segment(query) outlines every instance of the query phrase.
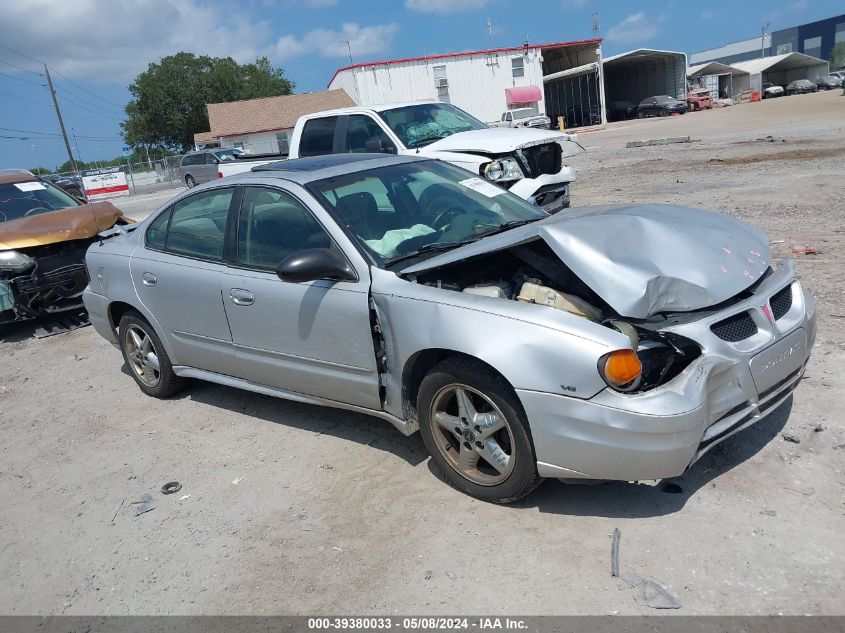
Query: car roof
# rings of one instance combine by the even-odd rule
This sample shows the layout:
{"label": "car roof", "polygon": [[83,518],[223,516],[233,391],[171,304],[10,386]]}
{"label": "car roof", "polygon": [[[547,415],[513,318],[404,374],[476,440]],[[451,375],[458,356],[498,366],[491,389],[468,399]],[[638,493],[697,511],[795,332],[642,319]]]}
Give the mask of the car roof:
{"label": "car roof", "polygon": [[253,167],[251,171],[234,177],[242,176],[248,179],[253,178],[259,178],[276,177],[302,184],[308,183],[313,181],[386,166],[431,160],[427,157],[386,155],[382,153],[344,153],[285,160]]}
{"label": "car roof", "polygon": [[6,184],[37,180],[37,177],[27,170],[19,169],[9,169],[5,170],[0,170],[0,184]]}
{"label": "car roof", "polygon": [[402,102],[363,106],[353,106],[324,111],[304,116],[310,118],[337,115],[344,115],[354,113],[381,112],[398,108],[421,105],[448,105],[431,100],[419,100],[417,101]]}

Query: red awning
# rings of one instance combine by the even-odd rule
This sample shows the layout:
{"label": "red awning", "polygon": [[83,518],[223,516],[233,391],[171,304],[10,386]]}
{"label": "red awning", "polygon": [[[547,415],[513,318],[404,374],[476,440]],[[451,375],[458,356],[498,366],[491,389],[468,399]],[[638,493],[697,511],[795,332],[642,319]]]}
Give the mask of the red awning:
{"label": "red awning", "polygon": [[542,99],[542,93],[540,88],[536,86],[522,86],[505,89],[506,97],[506,104],[509,106],[518,103],[528,103],[537,102]]}

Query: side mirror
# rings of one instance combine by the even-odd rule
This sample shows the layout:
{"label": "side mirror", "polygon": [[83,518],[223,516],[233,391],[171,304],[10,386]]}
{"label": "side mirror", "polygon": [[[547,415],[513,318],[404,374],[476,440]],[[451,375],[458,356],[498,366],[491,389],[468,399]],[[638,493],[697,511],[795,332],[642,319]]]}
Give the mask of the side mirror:
{"label": "side mirror", "polygon": [[372,138],[367,140],[365,148],[367,153],[381,153],[396,154],[396,148],[392,146],[392,144],[385,145],[381,138]]}
{"label": "side mirror", "polygon": [[326,279],[340,281],[354,281],[357,277],[346,260],[334,250],[318,248],[302,250],[286,258],[279,265],[276,272],[278,277],[284,282],[298,283]]}

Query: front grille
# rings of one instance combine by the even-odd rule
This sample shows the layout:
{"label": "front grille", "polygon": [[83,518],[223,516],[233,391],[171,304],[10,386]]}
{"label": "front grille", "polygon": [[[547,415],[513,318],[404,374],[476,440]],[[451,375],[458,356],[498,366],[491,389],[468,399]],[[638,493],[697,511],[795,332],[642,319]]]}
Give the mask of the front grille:
{"label": "front grille", "polygon": [[792,293],[791,286],[787,286],[771,297],[770,303],[773,319],[778,320],[784,316],[788,312],[792,305]]}
{"label": "front grille", "polygon": [[748,338],[759,332],[756,324],[748,312],[744,312],[739,314],[729,317],[712,325],[710,330],[721,339],[730,342],[737,342]]}
{"label": "front grille", "polygon": [[535,178],[543,174],[555,174],[560,171],[562,164],[562,153],[561,146],[555,142],[524,148],[522,152],[528,171],[528,177]]}

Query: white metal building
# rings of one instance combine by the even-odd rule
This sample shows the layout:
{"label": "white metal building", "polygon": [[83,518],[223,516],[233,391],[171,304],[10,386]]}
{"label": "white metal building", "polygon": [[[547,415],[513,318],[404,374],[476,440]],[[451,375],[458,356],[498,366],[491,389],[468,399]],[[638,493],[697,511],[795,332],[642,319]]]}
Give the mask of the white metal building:
{"label": "white metal building", "polygon": [[[484,122],[498,121],[506,110],[525,106],[554,117],[562,111],[547,107],[544,91],[544,75],[594,63],[600,60],[600,39],[578,41],[463,52],[351,65],[338,70],[329,83],[329,89],[344,89],[360,106],[428,99],[451,103],[463,109]],[[600,109],[602,100],[599,82],[595,82],[589,104]],[[572,103],[556,103],[554,108],[564,108]]]}
{"label": "white metal building", "polygon": [[762,58],[733,64],[733,67],[748,73],[750,78],[750,88],[755,91],[762,92],[762,83],[771,83],[784,86],[795,80],[802,79],[814,80],[816,77],[829,75],[829,62],[801,53],[794,52],[785,54]]}

